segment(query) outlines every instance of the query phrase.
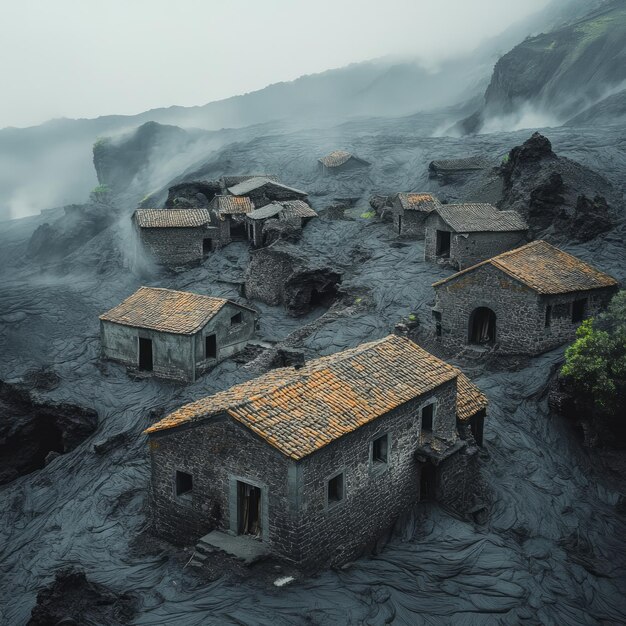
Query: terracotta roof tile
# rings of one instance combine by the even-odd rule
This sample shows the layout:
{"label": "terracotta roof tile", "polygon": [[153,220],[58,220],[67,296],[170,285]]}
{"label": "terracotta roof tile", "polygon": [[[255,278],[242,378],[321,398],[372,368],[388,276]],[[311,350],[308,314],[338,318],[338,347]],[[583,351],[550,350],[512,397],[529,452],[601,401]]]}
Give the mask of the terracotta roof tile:
{"label": "terracotta roof tile", "polygon": [[457,416],[460,421],[467,421],[475,414],[488,406],[488,401],[485,395],[460,371],[457,380]]}
{"label": "terracotta roof tile", "polygon": [[437,214],[452,228],[457,232],[493,232],[524,231],[529,228],[524,219],[514,211],[501,211],[490,204],[482,203],[445,204],[436,209]]}
{"label": "terracotta roof tile", "polygon": [[230,195],[226,195],[222,196],[217,196],[212,200],[210,205],[219,215],[234,214],[248,214],[254,209],[254,205],[249,197],[238,197]]}
{"label": "terracotta roof tile", "polygon": [[397,196],[401,206],[405,210],[409,210],[430,212],[442,206],[439,200],[431,194],[427,193],[398,193]]}
{"label": "terracotta roof tile", "polygon": [[318,159],[318,161],[328,168],[338,167],[344,164],[351,159],[354,159],[364,164],[370,165],[370,163],[365,160],[358,157],[345,150],[335,150],[327,155]]}
{"label": "terracotta roof tile", "polygon": [[218,298],[191,293],[160,288],[142,287],[121,303],[104,314],[100,316],[101,320],[123,325],[177,334],[193,334],[201,328],[229,301],[223,298]]}
{"label": "terracotta roof tile", "polygon": [[225,412],[286,455],[297,460],[309,455],[334,440],[368,423],[404,403],[456,378],[460,371],[435,357],[407,339],[394,336],[389,337],[312,361],[300,369],[284,368],[273,370],[262,376],[182,407],[148,429],[146,433],[154,433]]}
{"label": "terracotta roof tile", "polygon": [[559,294],[617,286],[617,281],[611,276],[600,271],[576,257],[558,249],[547,242],[540,240],[504,253],[475,265],[433,284],[435,288],[484,265],[489,264],[521,282],[538,293],[543,294]]}
{"label": "terracotta roof tile", "polygon": [[206,225],[210,223],[210,215],[208,209],[137,209],[134,214],[137,225],[141,228],[173,228],[198,227]]}

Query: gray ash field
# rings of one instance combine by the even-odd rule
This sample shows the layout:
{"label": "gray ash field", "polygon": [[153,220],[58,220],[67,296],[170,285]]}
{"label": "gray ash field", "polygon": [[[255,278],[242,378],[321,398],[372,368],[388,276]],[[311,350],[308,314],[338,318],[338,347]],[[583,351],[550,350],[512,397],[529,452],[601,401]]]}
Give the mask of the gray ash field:
{"label": "gray ash field", "polygon": [[[174,274],[159,271],[135,253],[129,218],[139,198],[129,193],[128,208],[115,223],[53,265],[36,264],[25,257],[27,242],[44,215],[0,224],[0,379],[13,383],[37,367],[52,369],[61,380],[53,390],[32,390],[39,400],[70,403],[97,410],[100,420],[97,432],[41,469],[0,487],[0,622],[10,624],[27,623],[38,593],[62,566],[83,567],[89,579],[116,593],[131,592],[139,598],[135,624],[384,624],[487,623],[616,624],[626,622],[626,515],[624,478],[612,467],[615,457],[584,448],[574,425],[548,413],[546,386],[563,354],[563,348],[526,361],[517,368],[456,361],[490,398],[483,454],[483,475],[492,492],[487,519],[480,523],[461,520],[434,504],[424,505],[419,519],[408,520],[379,554],[358,560],[346,568],[302,578],[279,590],[268,580],[224,576],[208,583],[161,545],[143,548],[150,469],[144,428],[177,406],[252,377],[250,369],[229,359],[192,385],[182,386],[152,379],[131,380],[122,366],[99,361],[99,315],[144,284],[238,299],[249,254],[247,244],[234,243],[211,255],[201,266]],[[448,200],[473,200],[472,191],[482,187],[477,174],[463,184],[442,186],[427,177],[430,160],[480,154],[498,164],[509,149],[529,138],[531,130],[463,138],[427,137],[439,121],[417,116],[402,119],[369,119],[317,131],[272,133],[271,129],[249,129],[250,136],[213,154],[183,175],[188,178],[260,171],[276,174],[286,183],[308,191],[315,209],[322,209],[338,197],[360,197],[346,220],[316,219],[306,227],[298,249],[313,260],[332,266],[343,273],[342,290],[350,311],[314,325],[302,343],[308,357],[324,355],[384,336],[411,312],[426,321],[433,298],[431,283],[451,273],[423,262],[423,242],[396,242],[390,224],[367,218],[369,194],[429,190]],[[626,182],[626,131],[623,127],[544,129],[556,152],[602,173],[621,195]],[[558,245],[625,282],[626,278],[624,203],[616,228],[585,244]],[[260,314],[259,340],[279,341],[325,312],[319,308],[303,318],[289,318],[283,309],[252,302]],[[337,178],[321,177],[315,158],[341,146],[372,162],[367,174]],[[92,446],[108,441],[97,454]]]}

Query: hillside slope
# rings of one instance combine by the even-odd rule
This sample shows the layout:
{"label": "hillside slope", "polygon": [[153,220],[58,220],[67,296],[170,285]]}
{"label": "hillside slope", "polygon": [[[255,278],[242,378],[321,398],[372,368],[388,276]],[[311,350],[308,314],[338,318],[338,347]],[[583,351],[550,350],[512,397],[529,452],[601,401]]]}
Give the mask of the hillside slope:
{"label": "hillside slope", "polygon": [[528,38],[505,55],[496,63],[490,83],[485,93],[483,107],[472,116],[462,121],[458,127],[464,134],[504,128],[510,129],[530,118],[548,120],[552,126],[561,123],[602,99],[626,80],[626,3],[622,0],[612,0],[584,17],[551,32]]}

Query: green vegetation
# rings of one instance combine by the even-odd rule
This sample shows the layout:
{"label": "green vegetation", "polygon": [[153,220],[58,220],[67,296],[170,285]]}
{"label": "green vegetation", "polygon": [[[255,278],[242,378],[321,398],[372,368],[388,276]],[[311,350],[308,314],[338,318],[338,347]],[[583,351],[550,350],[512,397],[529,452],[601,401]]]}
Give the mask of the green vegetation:
{"label": "green vegetation", "polygon": [[112,200],[112,195],[111,190],[109,186],[105,184],[98,184],[90,193],[90,201],[94,203],[111,204]]}
{"label": "green vegetation", "polygon": [[509,154],[506,154],[503,158],[501,162],[501,165],[505,165],[509,162],[510,158]]}
{"label": "green vegetation", "polygon": [[369,211],[361,214],[360,217],[364,219],[371,219],[376,217],[376,212],[374,211]]}
{"label": "green vegetation", "polygon": [[408,315],[408,320],[412,322],[417,320],[417,316],[415,314],[412,313]]}
{"label": "green vegetation", "polygon": [[567,350],[565,356],[566,361],[561,371],[562,375],[574,381],[576,388],[599,414],[615,417],[622,411],[626,398],[626,291],[622,290],[612,300],[607,311],[601,314],[595,319],[586,319],[577,331],[577,339]]}

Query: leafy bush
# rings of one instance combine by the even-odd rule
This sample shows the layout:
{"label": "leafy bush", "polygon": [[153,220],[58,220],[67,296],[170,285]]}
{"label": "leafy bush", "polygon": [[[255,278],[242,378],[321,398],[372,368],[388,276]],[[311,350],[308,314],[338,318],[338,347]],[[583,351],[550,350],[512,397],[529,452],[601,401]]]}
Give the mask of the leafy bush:
{"label": "leafy bush", "polygon": [[371,219],[375,217],[376,217],[376,215],[375,211],[369,211],[361,214],[360,217],[364,219]]}
{"label": "leafy bush", "polygon": [[578,390],[589,400],[594,409],[600,413],[613,417],[617,416],[626,402],[626,291],[622,290],[614,296],[607,310],[595,319],[586,319],[577,330],[577,339],[565,352],[565,363],[561,371],[562,375],[574,381]]}

